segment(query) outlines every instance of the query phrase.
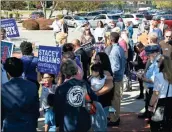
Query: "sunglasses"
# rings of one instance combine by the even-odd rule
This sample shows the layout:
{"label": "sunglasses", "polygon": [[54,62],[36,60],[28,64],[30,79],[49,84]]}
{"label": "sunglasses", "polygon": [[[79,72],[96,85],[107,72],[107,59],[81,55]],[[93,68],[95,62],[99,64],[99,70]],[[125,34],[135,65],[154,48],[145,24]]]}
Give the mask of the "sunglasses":
{"label": "sunglasses", "polygon": [[167,38],[171,38],[171,36],[166,36]]}

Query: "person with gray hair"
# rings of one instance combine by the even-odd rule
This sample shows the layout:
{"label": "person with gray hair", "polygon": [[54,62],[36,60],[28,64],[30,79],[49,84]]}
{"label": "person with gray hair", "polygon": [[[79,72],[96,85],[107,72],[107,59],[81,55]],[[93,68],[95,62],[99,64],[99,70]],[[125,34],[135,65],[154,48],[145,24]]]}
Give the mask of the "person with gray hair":
{"label": "person with gray hair", "polygon": [[87,132],[91,127],[91,120],[90,115],[84,105],[85,103],[85,96],[88,95],[92,101],[97,101],[97,97],[91,89],[89,85],[85,82],[81,80],[76,79],[75,76],[77,73],[77,66],[75,62],[71,60],[67,60],[61,64],[61,72],[65,77],[65,81],[62,85],[58,86],[55,95],[54,102],[54,109],[56,125],[58,127],[59,125],[59,131],[68,132]]}

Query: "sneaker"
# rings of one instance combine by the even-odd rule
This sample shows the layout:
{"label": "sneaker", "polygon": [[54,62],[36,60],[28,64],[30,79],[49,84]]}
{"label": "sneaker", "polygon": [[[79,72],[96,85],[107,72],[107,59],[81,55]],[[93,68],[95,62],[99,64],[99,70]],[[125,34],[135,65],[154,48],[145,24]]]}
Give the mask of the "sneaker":
{"label": "sneaker", "polygon": [[111,127],[118,126],[119,126],[120,122],[120,118],[115,122],[110,122],[112,121],[108,122],[108,124],[107,125]]}

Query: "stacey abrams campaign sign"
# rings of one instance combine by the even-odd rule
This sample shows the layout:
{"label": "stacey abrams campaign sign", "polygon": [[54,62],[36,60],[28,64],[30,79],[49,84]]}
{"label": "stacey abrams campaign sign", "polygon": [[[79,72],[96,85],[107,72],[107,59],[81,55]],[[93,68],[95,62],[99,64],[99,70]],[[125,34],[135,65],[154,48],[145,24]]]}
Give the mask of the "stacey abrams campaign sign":
{"label": "stacey abrams campaign sign", "polygon": [[15,37],[19,37],[19,33],[17,25],[15,19],[5,19],[1,20],[1,28],[4,28],[6,31],[7,37],[11,38]]}
{"label": "stacey abrams campaign sign", "polygon": [[7,60],[6,59],[12,56],[13,48],[14,44],[11,42],[5,41],[1,41],[1,59],[3,63]]}
{"label": "stacey abrams campaign sign", "polygon": [[39,46],[38,57],[38,71],[44,73],[54,74],[58,74],[58,73],[60,70],[61,57],[62,53],[61,52],[61,48],[59,47],[55,47],[43,46]]}

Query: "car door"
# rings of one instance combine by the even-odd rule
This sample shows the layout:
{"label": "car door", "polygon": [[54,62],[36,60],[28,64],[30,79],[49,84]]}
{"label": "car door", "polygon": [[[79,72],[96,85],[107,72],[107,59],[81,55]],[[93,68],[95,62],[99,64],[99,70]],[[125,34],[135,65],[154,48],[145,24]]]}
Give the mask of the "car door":
{"label": "car door", "polygon": [[73,26],[73,22],[74,22],[72,17],[70,16],[68,16],[68,18],[69,26]]}

